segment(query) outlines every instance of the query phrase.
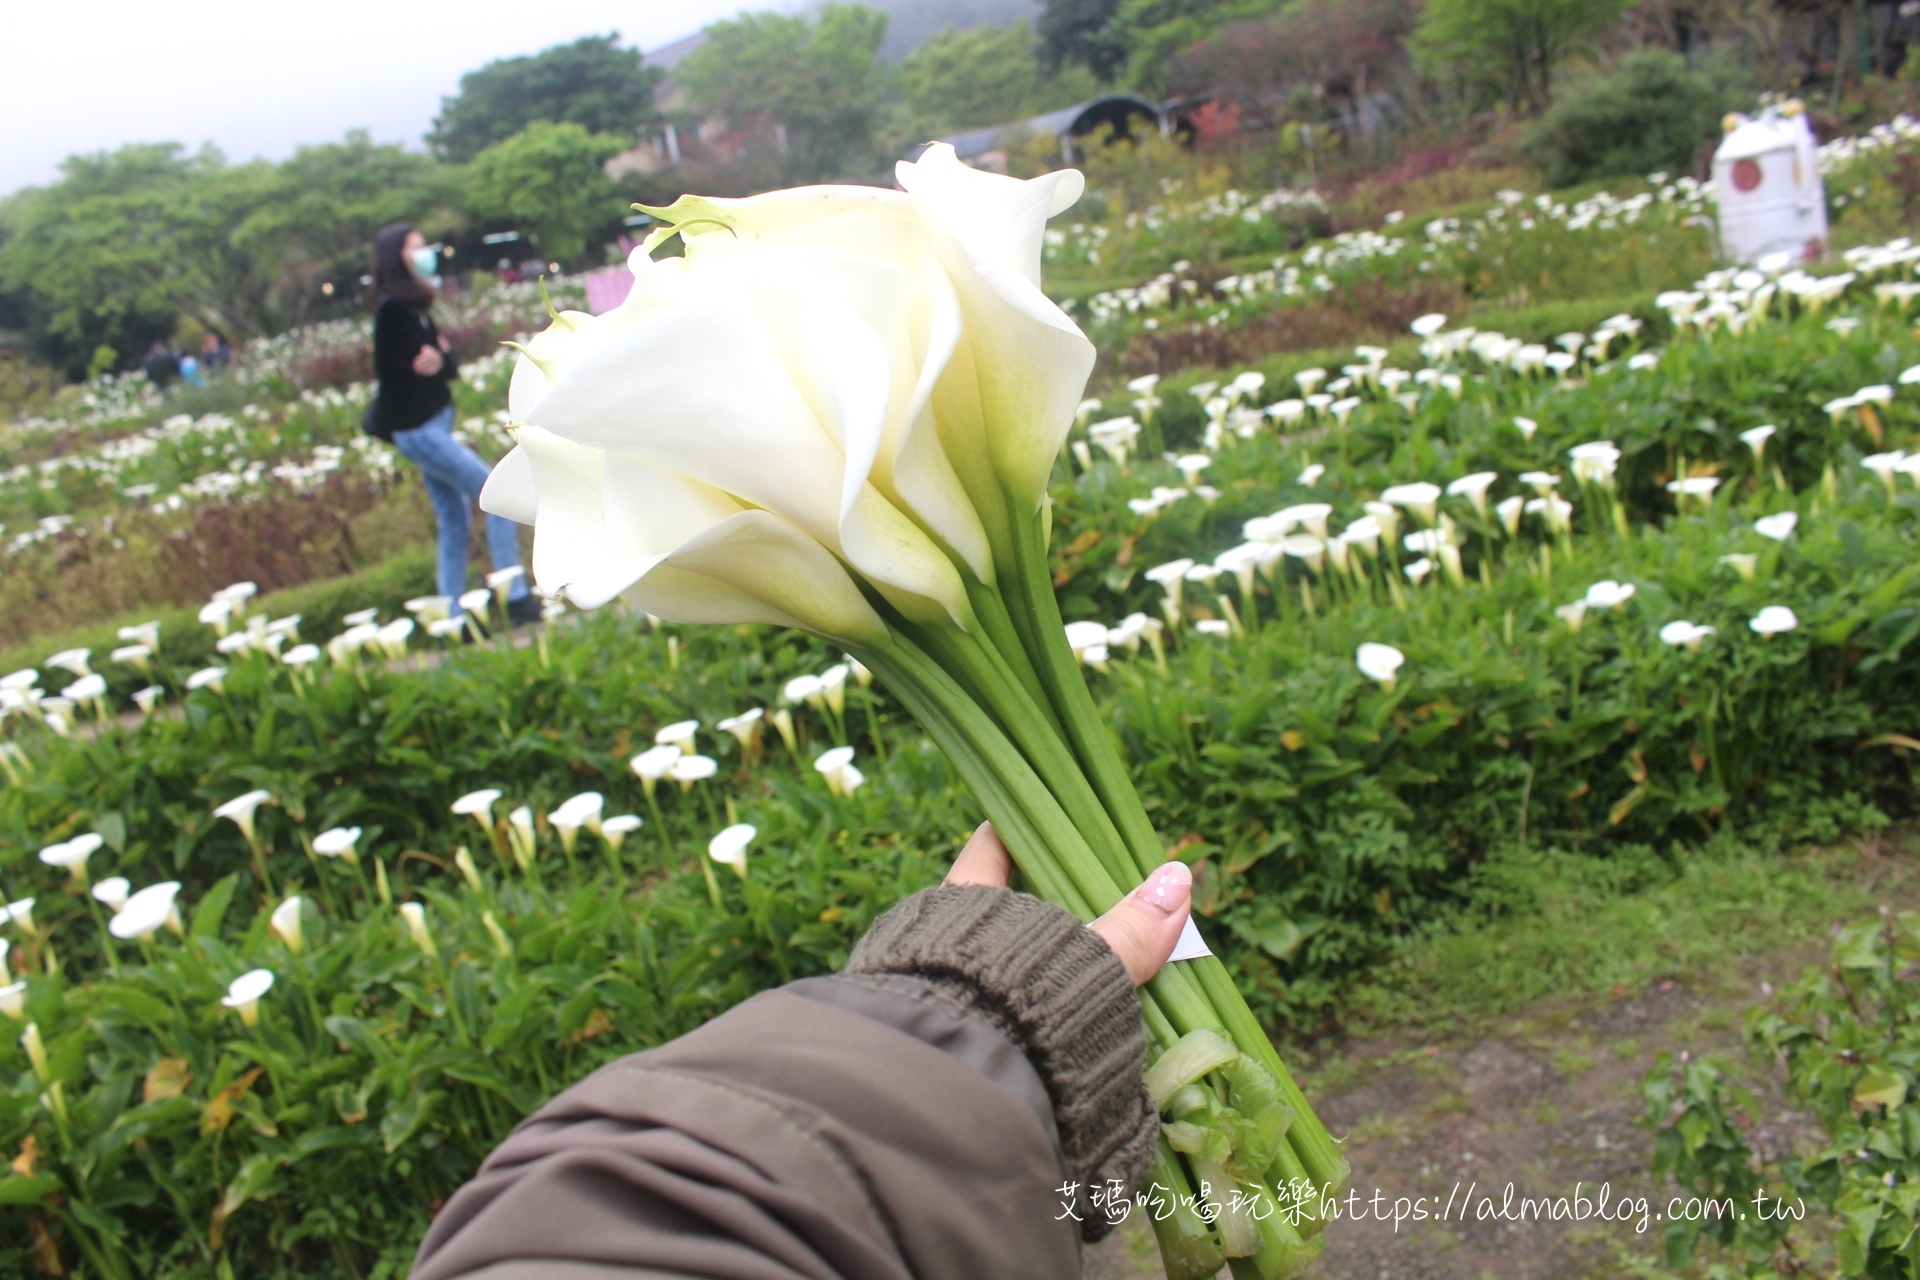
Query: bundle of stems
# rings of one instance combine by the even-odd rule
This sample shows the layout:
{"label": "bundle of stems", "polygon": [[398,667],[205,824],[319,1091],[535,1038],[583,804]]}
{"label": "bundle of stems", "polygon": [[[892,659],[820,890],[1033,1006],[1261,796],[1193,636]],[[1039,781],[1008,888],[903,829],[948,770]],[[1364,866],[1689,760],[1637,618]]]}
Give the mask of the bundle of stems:
{"label": "bundle of stems", "polygon": [[[1047,563],[1047,510],[1026,512],[1009,500],[1006,547],[995,547],[997,585],[967,581],[976,626],[911,621],[871,596],[889,625],[886,640],[853,647],[947,754],[980,801],[1033,893],[1090,921],[1110,909],[1168,858],[1067,642]],[[1148,1084],[1165,1117],[1153,1182],[1141,1207],[1151,1214],[1168,1276],[1175,1280],[1214,1275],[1226,1261],[1241,1280],[1296,1275],[1320,1252],[1320,1206],[1347,1186],[1349,1167],[1216,956],[1169,962],[1140,993],[1152,1060]]]}

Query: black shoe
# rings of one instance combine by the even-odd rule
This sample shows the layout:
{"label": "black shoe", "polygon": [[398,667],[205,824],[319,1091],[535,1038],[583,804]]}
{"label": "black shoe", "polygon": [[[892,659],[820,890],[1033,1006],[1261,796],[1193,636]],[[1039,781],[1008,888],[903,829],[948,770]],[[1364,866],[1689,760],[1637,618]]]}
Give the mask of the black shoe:
{"label": "black shoe", "polygon": [[543,602],[537,597],[530,593],[517,599],[510,600],[507,605],[507,615],[511,626],[515,628],[524,625],[541,621],[543,614]]}

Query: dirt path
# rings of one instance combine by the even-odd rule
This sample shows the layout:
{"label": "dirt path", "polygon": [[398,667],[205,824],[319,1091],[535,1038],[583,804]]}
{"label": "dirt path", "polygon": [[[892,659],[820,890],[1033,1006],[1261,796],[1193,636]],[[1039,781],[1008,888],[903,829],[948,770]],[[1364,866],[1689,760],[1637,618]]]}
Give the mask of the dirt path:
{"label": "dirt path", "polygon": [[[1762,984],[1791,981],[1825,954],[1822,946],[1799,946],[1756,956],[1718,975],[1678,974],[1600,999],[1531,1008],[1477,1034],[1427,1044],[1414,1036],[1348,1041],[1319,1065],[1307,1087],[1334,1134],[1345,1136],[1360,1213],[1328,1226],[1326,1251],[1309,1274],[1319,1280],[1525,1280],[1622,1275],[1621,1253],[1656,1254],[1661,1242],[1661,1221],[1619,1223],[1482,1220],[1462,1203],[1500,1208],[1511,1182],[1518,1217],[1518,1197],[1571,1197],[1577,1186],[1591,1200],[1605,1184],[1616,1209],[1622,1197],[1649,1200],[1649,1214],[1659,1215],[1674,1192],[1649,1176],[1652,1137],[1640,1124],[1640,1085],[1660,1050],[1728,1051],[1739,1057],[1740,1014],[1764,998]],[[1087,1253],[1088,1280],[1157,1280],[1161,1276],[1150,1230],[1136,1221]],[[1766,1096],[1757,1144],[1779,1151],[1818,1135],[1779,1099]],[[1920,904],[1920,887],[1905,857],[1868,872],[1876,897],[1899,910]],[[1404,1220],[1415,1199],[1424,1199],[1429,1221]],[[1395,1202],[1404,1199],[1403,1222],[1393,1222]],[[1446,1223],[1430,1220],[1452,1200]]]}

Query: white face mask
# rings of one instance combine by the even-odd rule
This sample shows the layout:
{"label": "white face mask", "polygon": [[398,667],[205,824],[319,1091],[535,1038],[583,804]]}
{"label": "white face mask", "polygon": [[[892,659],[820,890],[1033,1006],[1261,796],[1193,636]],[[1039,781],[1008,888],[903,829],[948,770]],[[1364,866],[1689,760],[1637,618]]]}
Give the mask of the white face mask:
{"label": "white face mask", "polygon": [[409,266],[415,275],[423,280],[431,280],[437,268],[437,255],[434,249],[424,246],[408,255]]}

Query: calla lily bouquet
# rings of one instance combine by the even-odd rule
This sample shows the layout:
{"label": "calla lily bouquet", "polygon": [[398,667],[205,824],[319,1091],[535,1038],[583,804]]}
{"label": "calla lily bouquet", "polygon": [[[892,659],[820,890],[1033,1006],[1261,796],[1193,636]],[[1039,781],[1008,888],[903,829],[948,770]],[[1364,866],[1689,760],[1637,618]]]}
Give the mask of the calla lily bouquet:
{"label": "calla lily bouquet", "polygon": [[[940,143],[897,169],[901,191],[824,185],[735,200],[682,197],[630,262],[636,283],[623,305],[599,317],[564,311],[524,349],[510,384],[515,449],[495,468],[480,505],[535,528],[534,577],[587,609],[621,598],[676,623],[779,623],[830,639],[877,673],[951,759],[980,800],[1034,892],[1090,921],[1111,907],[1167,858],[1070,650],[1048,572],[1049,477],[1081,400],[1095,348],[1039,287],[1044,226],[1084,189],[1075,170],[1026,181],[971,170]],[[1211,1276],[1227,1259],[1243,1277],[1291,1275],[1317,1254],[1321,1197],[1344,1188],[1348,1168],[1217,958],[1170,962],[1141,994],[1154,1060],[1147,1083],[1167,1118],[1156,1177],[1178,1208],[1154,1215],[1169,1276]],[[654,260],[651,251],[677,234],[685,255]]]}

